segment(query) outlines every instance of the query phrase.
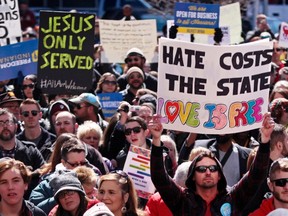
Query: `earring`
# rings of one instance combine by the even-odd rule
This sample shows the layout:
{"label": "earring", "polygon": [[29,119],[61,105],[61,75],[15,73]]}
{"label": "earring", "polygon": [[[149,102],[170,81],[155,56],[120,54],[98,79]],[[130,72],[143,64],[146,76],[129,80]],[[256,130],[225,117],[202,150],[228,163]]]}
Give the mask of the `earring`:
{"label": "earring", "polygon": [[121,211],[123,214],[127,212],[127,209],[124,205],[121,209]]}

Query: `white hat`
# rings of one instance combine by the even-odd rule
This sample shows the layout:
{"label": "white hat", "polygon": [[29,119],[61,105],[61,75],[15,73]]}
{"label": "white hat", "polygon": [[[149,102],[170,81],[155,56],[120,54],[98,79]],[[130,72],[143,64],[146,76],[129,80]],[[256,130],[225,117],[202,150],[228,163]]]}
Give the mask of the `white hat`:
{"label": "white hat", "polygon": [[85,212],[83,216],[98,216],[102,215],[109,216],[114,216],[114,215],[104,203],[100,202],[101,203],[98,203],[94,205],[89,209]]}
{"label": "white hat", "polygon": [[131,67],[129,70],[128,70],[126,74],[126,78],[129,79],[129,77],[132,73],[136,72],[140,74],[141,74],[141,75],[144,80],[144,74],[142,70],[138,67],[136,66]]}

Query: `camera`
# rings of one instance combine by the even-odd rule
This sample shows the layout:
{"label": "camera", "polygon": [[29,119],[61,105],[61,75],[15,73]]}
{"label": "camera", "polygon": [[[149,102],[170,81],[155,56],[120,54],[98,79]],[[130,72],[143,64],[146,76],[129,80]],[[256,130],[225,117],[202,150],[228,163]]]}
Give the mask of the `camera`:
{"label": "camera", "polygon": [[140,109],[141,106],[135,105],[130,105],[132,106],[125,105],[127,106],[124,106],[120,109],[117,110],[118,112],[123,111],[127,113],[130,111],[131,112],[136,112],[137,113]]}

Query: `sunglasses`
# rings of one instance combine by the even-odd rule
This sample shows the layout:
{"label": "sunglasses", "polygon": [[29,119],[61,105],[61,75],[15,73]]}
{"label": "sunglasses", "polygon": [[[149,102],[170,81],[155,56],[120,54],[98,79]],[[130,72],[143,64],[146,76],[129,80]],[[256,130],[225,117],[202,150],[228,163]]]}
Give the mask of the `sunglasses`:
{"label": "sunglasses", "polygon": [[36,86],[35,85],[33,82],[32,84],[24,85],[23,84],[22,89],[24,89],[28,88],[32,89]]}
{"label": "sunglasses", "polygon": [[74,168],[80,166],[85,166],[89,163],[87,161],[83,161],[78,163],[77,162],[75,163],[71,163],[66,160],[65,162],[67,162],[70,166]]}
{"label": "sunglasses", "polygon": [[107,85],[111,84],[112,85],[116,85],[118,83],[115,81],[104,80],[103,83],[103,84],[107,84]]}
{"label": "sunglasses", "polygon": [[109,173],[112,173],[117,174],[121,177],[119,181],[121,181],[119,182],[123,184],[127,183],[128,179],[128,174],[125,172],[121,170],[114,170]]}
{"label": "sunglasses", "polygon": [[282,179],[278,179],[271,181],[274,182],[276,186],[281,187],[287,186],[286,185],[287,181],[288,183],[288,178],[284,178]]}
{"label": "sunglasses", "polygon": [[129,58],[128,57],[127,62],[133,62],[131,61],[137,62],[141,59],[137,58]]}
{"label": "sunglasses", "polygon": [[71,196],[75,194],[76,192],[77,191],[68,190],[66,191],[60,192],[58,196],[59,199],[61,199],[65,198],[66,195]]}
{"label": "sunglasses", "polygon": [[282,51],[285,52],[287,51],[287,48],[276,48],[274,49],[278,52]]}
{"label": "sunglasses", "polygon": [[89,107],[87,105],[75,104],[75,106],[74,107],[78,109],[80,109],[84,107]]}
{"label": "sunglasses", "polygon": [[133,130],[133,133],[137,134],[141,132],[141,128],[143,127],[140,126],[136,126],[138,127],[130,128],[125,129],[125,135],[131,135],[131,134]]}
{"label": "sunglasses", "polygon": [[218,171],[218,166],[216,165],[211,165],[209,166],[199,166],[195,168],[196,171],[201,173],[205,173],[208,168],[210,172],[214,172]]}
{"label": "sunglasses", "polygon": [[29,113],[31,113],[31,115],[35,117],[36,116],[38,116],[36,115],[40,112],[36,110],[31,110],[33,111],[24,111],[20,114],[25,117],[29,117]]}

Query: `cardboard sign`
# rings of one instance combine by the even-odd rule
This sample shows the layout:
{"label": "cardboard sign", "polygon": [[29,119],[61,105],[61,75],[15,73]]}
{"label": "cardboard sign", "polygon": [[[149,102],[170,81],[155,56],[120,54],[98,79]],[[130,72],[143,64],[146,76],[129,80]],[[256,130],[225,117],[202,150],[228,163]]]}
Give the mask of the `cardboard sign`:
{"label": "cardboard sign", "polygon": [[269,103],[268,99],[270,84],[270,74],[273,49],[273,43],[268,41],[231,46],[218,46],[195,44],[182,41],[160,38],[159,50],[158,93],[157,113],[161,115],[164,126],[167,129],[206,134],[222,134],[235,133],[258,128],[262,125],[263,114],[267,112]]}
{"label": "cardboard sign", "polygon": [[143,52],[147,62],[151,63],[154,55],[157,44],[157,35],[156,20],[138,20],[130,21],[108,20],[99,20],[101,44],[103,48],[103,52],[101,52],[101,62],[118,63],[123,63],[126,57],[127,51],[132,48],[137,47]]}
{"label": "cardboard sign", "polygon": [[0,47],[0,80],[4,80],[17,78],[20,72],[21,72],[23,77],[29,74],[37,74],[38,49],[38,40],[36,39],[6,46]]}
{"label": "cardboard sign", "polygon": [[20,19],[20,16],[18,4],[18,0],[11,0],[7,1],[0,1],[0,11],[1,15],[0,24],[0,45],[3,46],[16,43],[21,41],[22,35]]}
{"label": "cardboard sign", "polygon": [[121,93],[116,92],[114,93],[105,93],[97,94],[97,95],[99,98],[104,116],[105,118],[109,118],[113,116],[117,111],[118,107],[120,103],[123,99],[123,97]]}
{"label": "cardboard sign", "polygon": [[288,24],[283,22],[281,24],[279,36],[279,47],[281,47],[288,48]]}
{"label": "cardboard sign", "polygon": [[40,16],[39,52],[38,71],[38,84],[44,93],[57,94],[78,94],[89,91],[92,86],[93,58],[94,30],[95,18],[95,14],[68,13],[62,12],[55,12],[41,11]]}
{"label": "cardboard sign", "polygon": [[136,190],[139,197],[146,199],[148,199],[155,191],[155,187],[153,183],[152,182],[150,172],[150,157],[151,151],[146,149],[131,145],[128,153],[127,156],[123,170],[124,171],[129,175],[133,182]]}
{"label": "cardboard sign", "polygon": [[205,4],[185,3],[175,3],[174,17],[174,21],[175,25],[179,26],[178,33],[203,34],[213,34],[215,28],[218,28],[219,24],[219,12],[220,4]]}

